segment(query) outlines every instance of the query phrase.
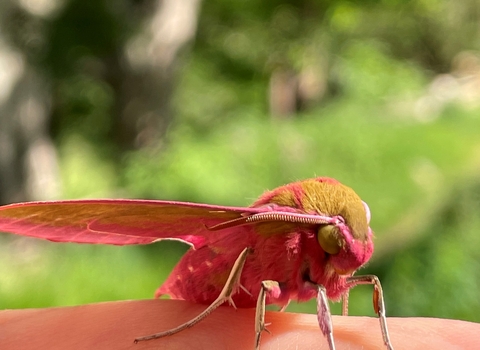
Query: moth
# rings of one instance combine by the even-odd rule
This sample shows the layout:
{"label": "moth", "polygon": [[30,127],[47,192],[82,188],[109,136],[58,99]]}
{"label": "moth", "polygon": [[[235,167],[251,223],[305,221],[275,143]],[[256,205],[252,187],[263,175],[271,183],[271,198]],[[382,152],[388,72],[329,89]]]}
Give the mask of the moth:
{"label": "moth", "polygon": [[265,305],[275,304],[284,309],[291,300],[302,302],[317,297],[317,312],[320,329],[327,340],[331,350],[335,349],[328,299],[343,302],[343,315],[348,314],[348,295],[350,288],[364,284],[374,285],[373,306],[379,317],[384,344],[388,350],[393,350],[388,332],[382,287],[378,278],[373,275],[353,275],[357,270],[368,262],[373,252],[373,233],[369,225],[370,209],[352,189],[331,178],[319,177],[288,184],[264,193],[249,207],[232,207],[172,201],[109,199],[17,203],[0,207],[0,231],[46,239],[51,241],[118,245],[147,244],[166,239],[180,240],[191,246],[165,282],[155,293],[156,298],[166,294],[173,299],[181,299],[208,305],[203,312],[193,319],[173,329],[135,339],[136,343],[175,334],[198,323],[219,306],[227,302],[238,308],[256,308],[254,349],[259,349],[262,332],[266,330],[265,317]]}

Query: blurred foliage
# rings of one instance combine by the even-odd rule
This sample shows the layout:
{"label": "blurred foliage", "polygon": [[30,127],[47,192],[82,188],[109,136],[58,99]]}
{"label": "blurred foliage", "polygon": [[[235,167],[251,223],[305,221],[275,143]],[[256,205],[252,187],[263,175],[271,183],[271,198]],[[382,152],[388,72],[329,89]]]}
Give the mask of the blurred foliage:
{"label": "blurred foliage", "polygon": [[[135,20],[125,18],[127,10],[104,7],[106,0],[91,8],[73,0],[48,24],[50,49],[45,57],[44,68],[54,70],[55,117],[52,129],[59,146],[65,198],[114,196],[183,200],[230,205],[248,205],[263,191],[291,181],[319,175],[332,176],[353,187],[370,206],[378,253],[361,273],[376,273],[383,282],[388,315],[449,317],[480,322],[480,257],[478,253],[480,221],[479,149],[480,110],[461,101],[434,96],[431,109],[419,109],[419,101],[429,93],[434,75],[452,71],[451,63],[461,51],[480,49],[478,1],[281,1],[210,1],[203,3],[197,37],[191,51],[182,56],[182,69],[178,71],[173,103],[176,117],[156,149],[133,150],[119,155],[115,143],[114,101],[119,98],[101,69],[109,62],[108,58],[135,29]],[[4,235],[0,257],[0,308],[66,305],[107,300],[151,297],[184,249],[179,244],[163,243],[149,247],[102,247],[51,244],[23,238],[16,240]],[[294,115],[281,120],[268,114],[269,77],[278,68],[299,73],[312,66],[326,85],[326,93]],[[369,286],[351,292],[351,314],[373,314]],[[289,309],[316,312],[312,302]],[[78,22],[87,32],[78,30]]]}
{"label": "blurred foliage", "polygon": [[478,231],[480,224],[480,183],[478,179],[455,185],[448,201],[443,206],[436,217],[431,218],[431,223],[422,239],[409,249],[400,252],[380,266],[379,270],[386,275],[383,280],[385,288],[390,290],[388,298],[392,301],[389,307],[391,313],[401,316],[419,315],[480,321],[479,315],[472,315],[478,311],[478,292],[480,288],[480,253],[478,249],[480,242]]}

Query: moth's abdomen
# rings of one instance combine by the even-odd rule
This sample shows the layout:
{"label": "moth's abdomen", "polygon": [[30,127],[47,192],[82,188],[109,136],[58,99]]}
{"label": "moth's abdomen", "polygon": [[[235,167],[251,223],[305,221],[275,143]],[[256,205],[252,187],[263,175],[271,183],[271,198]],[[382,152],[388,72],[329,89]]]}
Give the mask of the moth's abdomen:
{"label": "moth's abdomen", "polygon": [[[217,298],[225,284],[235,261],[241,250],[234,247],[225,252],[226,248],[204,247],[197,250],[190,249],[181,259],[162,286],[158,288],[155,294],[157,298],[163,295],[168,295],[173,299],[178,299],[205,304],[210,304]],[[247,294],[241,287],[233,297],[236,307],[255,307],[256,297]]]}

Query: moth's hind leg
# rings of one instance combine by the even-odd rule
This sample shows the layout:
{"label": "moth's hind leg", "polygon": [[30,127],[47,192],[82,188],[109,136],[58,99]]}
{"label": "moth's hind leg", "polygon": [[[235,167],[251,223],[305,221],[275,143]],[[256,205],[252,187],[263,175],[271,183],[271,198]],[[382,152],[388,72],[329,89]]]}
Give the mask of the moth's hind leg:
{"label": "moth's hind leg", "polygon": [[225,284],[217,299],[211,304],[200,314],[194,318],[172,329],[150,335],[137,338],[133,341],[136,342],[150,340],[172,335],[191,327],[201,321],[218,307],[227,301],[233,306],[235,306],[233,302],[232,297],[238,287],[241,287],[240,280],[241,273],[248,255],[252,249],[246,247],[240,254],[236,260]]}

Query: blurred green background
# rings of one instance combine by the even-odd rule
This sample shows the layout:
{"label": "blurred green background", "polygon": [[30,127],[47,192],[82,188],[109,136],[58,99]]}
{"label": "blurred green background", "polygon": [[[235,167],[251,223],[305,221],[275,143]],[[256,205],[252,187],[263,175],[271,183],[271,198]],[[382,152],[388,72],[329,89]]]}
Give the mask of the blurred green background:
{"label": "blurred green background", "polygon": [[[289,182],[320,175],[333,177],[354,188],[370,206],[376,247],[373,259],[361,272],[377,274],[383,283],[388,315],[446,317],[480,322],[480,4],[477,0],[365,1],[240,1],[129,0],[124,2],[71,0],[5,0],[0,5],[0,200],[3,204],[25,200],[110,197],[167,199],[242,206],[247,205],[264,191]],[[122,247],[58,244],[4,234],[0,236],[0,309],[72,305],[110,300],[150,298],[187,247],[171,241],[143,247]],[[370,286],[362,286],[351,292],[350,310],[353,315],[373,315]],[[314,303],[292,304],[288,309],[315,313]]]}

